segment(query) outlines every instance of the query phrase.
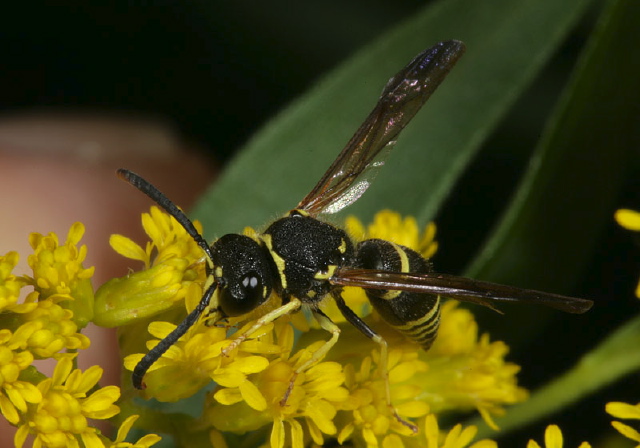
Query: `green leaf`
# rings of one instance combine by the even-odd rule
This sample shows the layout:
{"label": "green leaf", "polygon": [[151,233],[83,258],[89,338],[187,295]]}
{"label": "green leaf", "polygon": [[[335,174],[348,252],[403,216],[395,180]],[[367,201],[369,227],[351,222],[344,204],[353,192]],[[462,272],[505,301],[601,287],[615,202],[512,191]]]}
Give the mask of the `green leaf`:
{"label": "green leaf", "polygon": [[[620,16],[614,6],[606,10],[581,57],[574,74],[549,121],[539,144],[529,163],[529,168],[510,206],[487,242],[467,271],[467,275],[493,281],[555,292],[568,292],[586,268],[598,246],[605,226],[612,222],[616,201],[640,135],[637,108],[640,98],[637,82],[640,76],[640,59],[634,46],[640,39],[640,31],[631,18],[640,18],[639,11],[621,1],[617,8],[630,11]],[[518,322],[518,333],[509,336],[511,347],[517,347],[520,342],[537,336],[552,313],[545,309],[532,310],[527,307],[511,307],[508,312],[510,321]],[[484,326],[493,327],[496,321],[494,315],[483,318]]]}
{"label": "green leaf", "polygon": [[[597,241],[596,236],[603,218],[611,204],[640,129],[636,106],[640,103],[640,92],[637,88],[640,65],[640,54],[636,49],[640,36],[637,20],[640,15],[640,3],[633,0],[618,0],[610,2],[603,14],[597,31],[592,37],[566,93],[536,154],[532,167],[499,231],[478,262],[484,269],[477,269],[477,275],[522,277],[521,268],[526,275],[527,263],[540,251],[548,251],[548,258],[543,264],[552,274],[558,270],[571,273],[580,267],[580,259]],[[640,367],[640,357],[635,354],[640,332],[640,318],[636,318],[622,327],[584,358],[575,368],[532,395],[530,400],[509,410],[505,418],[497,420],[502,434],[566,406],[572,402]],[[521,332],[528,332],[526,321],[522,321]],[[580,233],[580,238],[565,238],[572,233]],[[553,286],[558,281],[551,278],[546,281]],[[517,265],[512,273],[509,265]],[[490,249],[496,253],[486,255]],[[575,240],[581,244],[573,246]],[[578,265],[566,266],[570,262]]]}
{"label": "green leaf", "polygon": [[415,215],[423,222],[432,217],[484,139],[547,60],[559,43],[590,3],[578,0],[560,2],[548,0],[472,2],[460,0],[438,2],[426,7],[407,22],[383,36],[326,77],[256,134],[225,170],[223,175],[194,211],[209,233],[221,234],[240,231],[244,225],[261,226],[293,207],[313,186],[371,109],[387,79],[402,68],[415,54],[441,40],[453,38],[462,40],[468,45],[468,52],[427,105],[402,134],[393,154],[369,192],[348,211],[367,219],[377,210],[388,208]]}
{"label": "green leaf", "polygon": [[[582,56],[575,73],[549,122],[538,146],[530,161],[528,170],[507,212],[477,258],[467,271],[469,275],[526,286],[532,271],[536,271],[536,287],[551,290],[566,289],[584,268],[597,244],[604,225],[612,221],[614,203],[638,138],[638,124],[637,105],[640,100],[638,84],[640,61],[635,44],[640,41],[640,28],[625,24],[622,18],[607,12]],[[628,17],[640,17],[633,7],[620,4],[619,9],[630,9]]]}

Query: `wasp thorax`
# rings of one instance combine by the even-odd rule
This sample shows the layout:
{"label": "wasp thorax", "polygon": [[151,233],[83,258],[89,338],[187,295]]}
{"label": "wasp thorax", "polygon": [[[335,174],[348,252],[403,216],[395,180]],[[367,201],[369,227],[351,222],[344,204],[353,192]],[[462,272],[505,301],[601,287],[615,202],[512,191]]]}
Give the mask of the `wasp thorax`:
{"label": "wasp thorax", "polygon": [[231,317],[245,314],[253,310],[266,301],[272,290],[273,275],[267,253],[264,248],[254,240],[246,236],[237,234],[229,234],[218,239],[211,247],[213,257],[214,275],[219,286],[219,307],[225,315]]}

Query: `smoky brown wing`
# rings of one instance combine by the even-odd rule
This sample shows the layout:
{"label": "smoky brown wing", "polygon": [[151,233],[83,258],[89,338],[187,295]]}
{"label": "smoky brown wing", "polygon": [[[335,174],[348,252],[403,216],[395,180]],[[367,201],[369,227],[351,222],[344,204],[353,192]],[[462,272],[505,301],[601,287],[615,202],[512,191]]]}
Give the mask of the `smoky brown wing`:
{"label": "smoky brown wing", "polygon": [[454,299],[483,305],[493,309],[493,302],[519,302],[546,306],[570,313],[583,313],[589,310],[593,305],[593,301],[533,290],[519,288],[472,279],[439,273],[417,274],[358,269],[341,269],[330,279],[331,283],[344,286],[354,286],[369,289],[395,290],[438,295]]}
{"label": "smoky brown wing", "polygon": [[335,213],[354,202],[366,191],[377,171],[384,163],[384,159],[401,130],[405,127],[444,79],[452,67],[463,54],[465,47],[462,42],[452,40],[440,43],[418,55],[387,83],[376,106],[310,193],[296,207],[307,211],[313,216],[323,213]]}

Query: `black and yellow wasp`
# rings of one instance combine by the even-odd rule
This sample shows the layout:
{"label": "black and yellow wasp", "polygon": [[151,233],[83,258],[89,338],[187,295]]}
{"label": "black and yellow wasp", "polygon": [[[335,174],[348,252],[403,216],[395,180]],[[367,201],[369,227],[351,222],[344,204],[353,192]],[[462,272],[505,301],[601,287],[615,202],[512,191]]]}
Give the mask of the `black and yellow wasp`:
{"label": "black and yellow wasp", "polygon": [[[387,83],[376,106],[314,188],[293,210],[274,222],[254,238],[238,234],[227,234],[209,245],[182,211],[152,185],[134,173],[121,169],[118,175],[154,200],[180,223],[203,250],[207,263],[207,278],[204,295],[197,306],[176,329],[144,356],[134,369],[133,383],[136,388],[143,388],[143,377],[150,366],[204,314],[213,322],[229,317],[243,316],[276,296],[282,304],[261,317],[245,332],[236,336],[225,352],[231,350],[258,328],[286,314],[308,307],[323,328],[331,332],[331,337],[295,375],[303,371],[322,358],[337,341],[340,330],[319,307],[326,298],[333,300],[347,321],[380,345],[382,374],[387,382],[387,403],[398,420],[415,430],[413,425],[402,420],[393,410],[389,396],[386,368],[387,349],[385,340],[350,309],[342,297],[343,286],[363,287],[371,303],[385,321],[426,349],[433,343],[439,326],[441,296],[491,306],[493,301],[514,301],[546,305],[566,312],[581,313],[592,307],[590,301],[432,272],[428,261],[412,249],[379,239],[369,239],[355,245],[343,230],[318,219],[318,215],[335,213],[354,202],[366,191],[376,170],[399,134],[424,104],[464,52],[464,44],[458,41],[446,41],[422,52]],[[293,379],[283,400],[284,405],[293,385]]]}

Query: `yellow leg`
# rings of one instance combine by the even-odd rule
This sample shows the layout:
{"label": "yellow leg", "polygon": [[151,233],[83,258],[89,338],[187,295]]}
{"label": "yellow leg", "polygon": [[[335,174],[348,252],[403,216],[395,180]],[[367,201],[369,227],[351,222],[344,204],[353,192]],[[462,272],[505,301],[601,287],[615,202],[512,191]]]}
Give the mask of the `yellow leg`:
{"label": "yellow leg", "polygon": [[340,328],[323,313],[319,311],[314,311],[314,316],[322,328],[331,333],[332,334],[331,338],[312,354],[311,358],[298,367],[293,374],[286,392],[280,402],[280,406],[285,406],[289,396],[294,386],[295,381],[298,375],[317,363],[323,358],[336,343],[340,334]]}
{"label": "yellow leg", "polygon": [[388,369],[388,346],[386,341],[363,321],[347,306],[339,292],[332,295],[337,305],[345,319],[373,341],[380,345],[380,357],[379,372],[385,384],[386,403],[392,414],[396,419],[400,423],[412,430],[412,432],[417,433],[419,429],[415,425],[407,421],[400,417],[392,403],[390,389]]}
{"label": "yellow leg", "polygon": [[385,384],[386,403],[391,412],[395,416],[396,420],[416,433],[418,432],[417,426],[403,419],[397,412],[392,402],[391,398],[389,377],[388,368],[388,345],[385,339],[376,334],[372,339],[372,340],[380,345],[380,358],[379,369],[380,375]]}
{"label": "yellow leg", "polygon": [[288,303],[273,310],[262,316],[247,330],[233,339],[230,345],[222,349],[222,354],[225,356],[240,345],[244,341],[253,333],[262,327],[272,322],[278,318],[298,310],[301,306],[302,302],[298,298],[293,298]]}

